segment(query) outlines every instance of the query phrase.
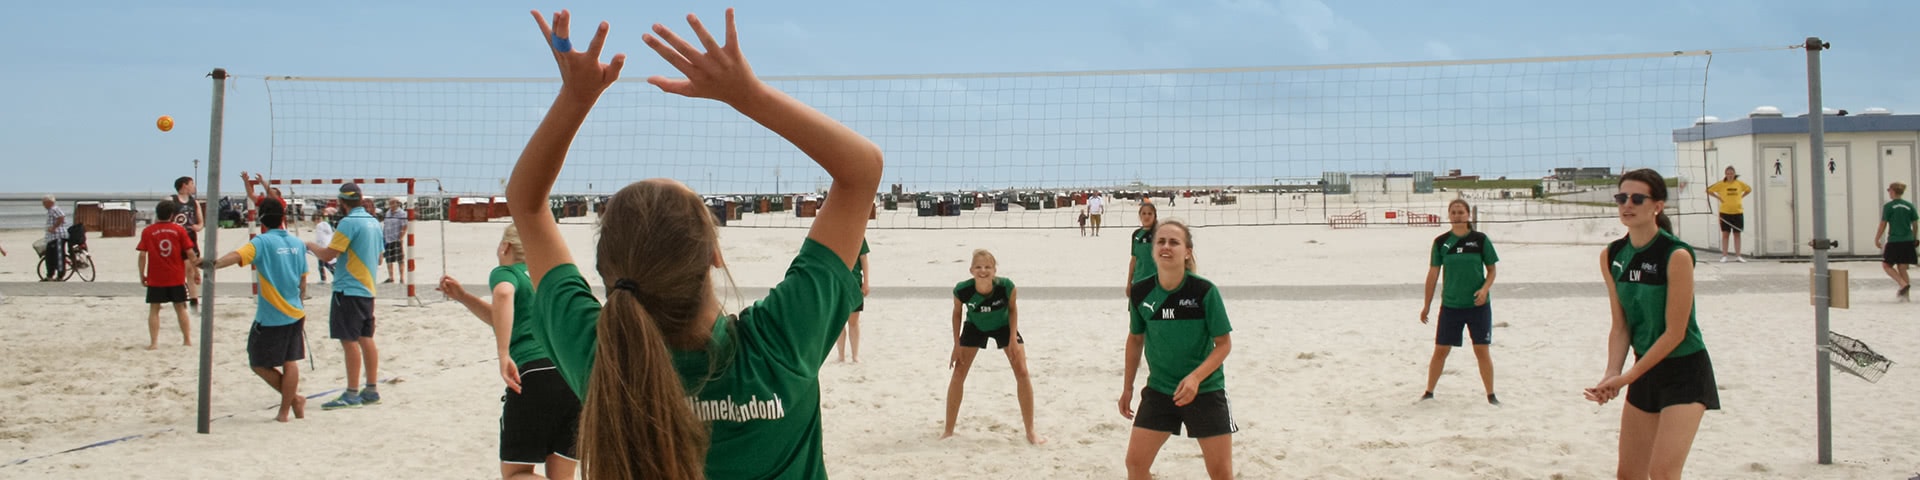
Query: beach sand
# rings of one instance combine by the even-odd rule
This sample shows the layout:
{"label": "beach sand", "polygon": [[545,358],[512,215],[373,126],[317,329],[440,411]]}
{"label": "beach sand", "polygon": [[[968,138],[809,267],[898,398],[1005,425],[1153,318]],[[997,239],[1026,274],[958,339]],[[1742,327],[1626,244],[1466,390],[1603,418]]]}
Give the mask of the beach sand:
{"label": "beach sand", "polygon": [[[1615,463],[1620,401],[1600,407],[1580,398],[1605,368],[1606,302],[1598,271],[1600,245],[1624,231],[1614,220],[1484,225],[1502,255],[1494,298],[1496,386],[1504,407],[1486,405],[1470,351],[1455,351],[1432,401],[1419,402],[1434,328],[1417,322],[1429,244],[1444,227],[1392,227],[1340,230],[1309,226],[1200,228],[1194,238],[1201,273],[1222,286],[1234,327],[1234,351],[1224,366],[1236,423],[1235,465],[1239,478],[1608,478]],[[182,347],[170,311],[162,313],[161,350],[146,352],[145,307],[138,295],[73,296],[32,283],[31,231],[0,232],[11,256],[0,258],[0,330],[13,371],[0,388],[0,478],[119,478],[298,477],[497,478],[497,427],[501,389],[489,331],[458,305],[430,290],[442,267],[472,286],[484,281],[503,222],[472,224],[417,223],[419,307],[385,286],[378,306],[384,404],[326,412],[317,406],[345,383],[339,344],[325,338],[325,302],[308,307],[311,368],[303,361],[302,393],[316,396],[304,421],[274,423],[275,395],[245,368],[244,338],[254,307],[241,270],[223,271],[215,328],[211,435],[194,433],[198,349]],[[821,371],[828,471],[836,478],[1120,478],[1130,424],[1116,413],[1126,326],[1121,293],[1133,216],[1128,205],[1097,238],[1081,238],[1076,230],[872,230],[874,294],[864,315],[861,364],[827,363]],[[1835,465],[1815,464],[1814,336],[1804,263],[1700,264],[1699,321],[1715,363],[1724,409],[1706,415],[1686,469],[1693,478],[1907,478],[1920,471],[1920,379],[1898,364],[1877,384],[1836,372],[1833,378]],[[1025,445],[1008,365],[997,351],[982,351],[972,370],[956,438],[940,441],[950,341],[948,288],[964,278],[973,248],[991,248],[1000,260],[999,274],[1017,281],[1044,446]],[[1835,263],[1853,273],[1853,309],[1833,309],[1833,330],[1861,339],[1895,362],[1920,358],[1913,305],[1892,303],[1891,286],[1874,262]],[[802,229],[723,228],[724,255],[748,302],[777,281],[801,243]],[[1154,468],[1159,479],[1205,478],[1197,444],[1178,436],[1168,442]],[[134,282],[132,239],[94,239],[102,282]],[[593,226],[571,218],[564,231],[577,259],[590,266]],[[1196,207],[1163,210],[1163,219],[1199,214]],[[229,229],[226,246],[245,231]]]}

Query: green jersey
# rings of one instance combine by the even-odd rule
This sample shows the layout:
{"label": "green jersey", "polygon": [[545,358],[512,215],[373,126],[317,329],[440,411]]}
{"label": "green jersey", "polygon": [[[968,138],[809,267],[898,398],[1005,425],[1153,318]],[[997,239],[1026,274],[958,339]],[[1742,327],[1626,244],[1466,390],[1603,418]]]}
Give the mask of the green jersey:
{"label": "green jersey", "polygon": [[984,294],[978,293],[976,279],[969,279],[956,285],[953,291],[956,300],[960,301],[965,312],[966,322],[973,324],[978,329],[985,332],[1006,328],[1010,322],[1011,299],[1015,288],[1013,282],[1007,278],[995,277],[989,293]]}
{"label": "green jersey", "polygon": [[1499,259],[1492,243],[1483,232],[1471,231],[1465,236],[1458,236],[1450,231],[1434,239],[1431,253],[1430,266],[1443,268],[1442,307],[1459,309],[1475,307],[1475,294],[1486,282],[1486,268],[1497,263]]}
{"label": "green jersey", "polygon": [[[710,479],[827,479],[823,456],[822,418],[818,372],[859,297],[858,281],[835,252],[809,238],[786,272],[786,277],[763,299],[733,317],[720,317],[714,325],[711,339],[703,350],[673,351],[673,360],[696,416],[712,428],[705,474]],[[536,293],[534,322],[542,324],[535,332],[550,348],[555,365],[576,394],[584,398],[596,352],[596,332],[601,305],[576,267],[570,264],[556,267],[544,277]]]}
{"label": "green jersey", "polygon": [[864,266],[864,258],[870,251],[868,243],[865,239],[863,239],[860,251],[852,270],[859,280],[864,281],[864,277],[866,273]]}
{"label": "green jersey", "polygon": [[1915,204],[1903,199],[1896,199],[1886,203],[1883,207],[1881,220],[1888,224],[1888,236],[1887,243],[1915,241],[1916,239],[1913,228],[1916,219],[1920,219],[1916,214]]}
{"label": "green jersey", "polygon": [[1153,243],[1153,232],[1146,227],[1142,227],[1133,232],[1131,243],[1131,254],[1133,261],[1133,269],[1131,281],[1136,282],[1155,275],[1157,271],[1157,267],[1152,257]]}
{"label": "green jersey", "polygon": [[[512,285],[515,290],[512,303],[503,307],[513,309],[513,324],[510,332],[509,355],[515,364],[522,365],[538,360],[550,358],[547,348],[534,340],[536,327],[530,320],[534,306],[533,299],[534,291],[524,262],[509,266],[499,266],[491,271],[488,282],[490,289],[504,283]],[[493,308],[501,308],[504,306],[496,304]]]}
{"label": "green jersey", "polygon": [[[1147,387],[1172,396],[1179,382],[1199,367],[1215,348],[1214,338],[1230,333],[1232,329],[1218,289],[1209,280],[1188,272],[1179,286],[1172,290],[1161,289],[1156,275],[1135,283],[1129,288],[1130,333],[1145,336],[1145,355],[1150,372]],[[1199,394],[1224,389],[1224,364],[1200,382]]]}
{"label": "green jersey", "polygon": [[[1690,246],[1662,229],[1655,238],[1645,246],[1635,247],[1624,237],[1611,243],[1608,248],[1609,268],[1631,337],[1631,343],[1636,355],[1643,355],[1667,329],[1666,308],[1670,300],[1693,303],[1694,299],[1668,299],[1668,283],[1669,261],[1674,251],[1685,250],[1691,255],[1694,251]],[[1668,354],[1668,358],[1688,355],[1706,349],[1696,320],[1697,308],[1690,308],[1685,337],[1681,344]]]}

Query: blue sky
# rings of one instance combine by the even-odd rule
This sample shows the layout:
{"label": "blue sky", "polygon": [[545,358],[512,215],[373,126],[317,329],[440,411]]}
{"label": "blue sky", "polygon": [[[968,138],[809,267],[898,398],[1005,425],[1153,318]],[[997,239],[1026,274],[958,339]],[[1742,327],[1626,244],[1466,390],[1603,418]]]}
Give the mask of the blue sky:
{"label": "blue sky", "polygon": [[[624,76],[635,80],[670,70],[639,42],[647,24],[681,25],[681,16],[692,11],[716,24],[725,6],[740,9],[742,37],[757,73],[770,76],[1264,66],[1571,55],[1791,45],[1816,34],[1836,45],[1824,58],[1828,106],[1857,110],[1876,106],[1920,114],[1920,93],[1908,87],[1920,75],[1920,61],[1908,49],[1914,18],[1920,18],[1920,3],[1828,1],[1819,10],[1802,2],[1412,2],[1412,1],[1191,0],[909,2],[87,2],[85,6],[15,5],[0,23],[0,148],[10,174],[0,176],[0,188],[12,192],[165,190],[173,177],[193,173],[193,159],[205,159],[211,83],[204,77],[214,66],[244,76],[229,91],[225,143],[226,170],[265,170],[274,151],[263,75],[441,77],[546,77],[554,75],[526,10],[570,8],[579,20],[607,19],[615,25],[607,50],[628,52],[630,61]],[[1725,118],[1741,116],[1756,105],[1778,105],[1789,113],[1805,111],[1804,57],[1799,51],[1720,55],[1713,58],[1707,112]],[[562,181],[627,180],[621,177],[668,175],[689,178],[690,184],[714,170],[687,166],[705,159],[744,168],[782,167],[798,180],[813,175],[802,160],[767,152],[780,148],[748,131],[733,155],[763,153],[779,160],[741,163],[739,156],[661,162],[661,172],[580,154],[583,175]],[[663,115],[715,120],[726,115],[720,109],[654,98],[638,86],[617,94],[628,110],[594,117],[609,128],[598,141],[615,151],[635,141],[614,127],[647,128]],[[1056,180],[1115,180],[1156,174],[1137,170],[1166,163],[1160,158],[1078,164],[1111,171],[1094,175],[1060,171],[1039,174]],[[949,160],[904,158],[888,180],[931,182],[955,173],[941,163]],[[1331,89],[1337,82],[1370,79],[1322,72],[1313,77],[1280,77]],[[1631,69],[1685,72],[1697,64],[1629,63]],[[900,149],[996,150],[998,145],[907,145]],[[509,125],[537,116],[537,109],[517,108],[497,120]],[[1026,173],[968,177],[963,184],[1025,179]],[[172,114],[179,125],[170,133],[157,132],[153,119]],[[1064,90],[1086,85],[1133,91],[1136,84],[1047,84]],[[539,98],[542,86],[514,87],[515,98]],[[1008,168],[1035,160],[1011,156],[990,160]],[[996,82],[956,82],[964,90],[995,89]],[[831,96],[869,87],[822,88],[812,95]],[[1242,173],[1185,172],[1196,181]],[[910,133],[868,133],[892,141],[915,138]],[[1501,75],[1512,70],[1467,70],[1465,76]],[[510,155],[519,132],[500,134]],[[1520,168],[1467,162],[1499,173]],[[1672,117],[1677,100],[1653,106]],[[1340,140],[1320,146],[1352,147],[1360,140]],[[940,89],[947,83],[908,83],[916,88]],[[671,134],[650,131],[642,145]],[[1293,173],[1259,169],[1257,176]],[[710,189],[743,189],[738,185],[713,185]],[[694,113],[661,113],[677,106]],[[1558,147],[1578,156],[1583,147]],[[328,101],[365,101],[346,95]]]}

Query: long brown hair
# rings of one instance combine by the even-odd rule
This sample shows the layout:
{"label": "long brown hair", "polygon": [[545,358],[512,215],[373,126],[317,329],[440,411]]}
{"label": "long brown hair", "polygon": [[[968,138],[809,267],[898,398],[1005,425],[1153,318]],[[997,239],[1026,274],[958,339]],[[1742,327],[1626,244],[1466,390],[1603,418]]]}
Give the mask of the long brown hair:
{"label": "long brown hair", "polygon": [[711,319],[698,318],[706,303],[715,299],[709,273],[718,248],[718,231],[699,195],[677,183],[656,179],[633,183],[613,195],[602,212],[597,250],[597,271],[610,288],[598,322],[597,348],[579,426],[580,461],[585,477],[600,480],[704,478],[709,428],[696,417],[673,364],[670,348],[693,349],[702,347],[712,334],[699,328]]}
{"label": "long brown hair", "polygon": [[1456,198],[1449,202],[1447,209],[1449,214],[1454,205],[1458,205],[1464,208],[1466,208],[1469,213],[1469,219],[1466,223],[1470,231],[1474,230],[1475,226],[1471,219],[1472,209],[1471,205],[1467,201],[1462,198]]}
{"label": "long brown hair", "polygon": [[1180,220],[1174,219],[1158,220],[1154,231],[1156,238],[1158,228],[1165,226],[1174,226],[1179,228],[1182,232],[1184,243],[1189,250],[1184,266],[1186,270],[1191,273],[1197,273],[1197,262],[1194,255],[1191,251],[1194,245],[1192,241],[1192,235],[1189,226]]}
{"label": "long brown hair", "polygon": [[[1668,188],[1664,179],[1659,173],[1651,169],[1642,168],[1624,173],[1618,183],[1623,184],[1628,181],[1638,181],[1649,186],[1649,200],[1664,202],[1668,200]],[[1663,210],[1656,212],[1655,220],[1659,229],[1672,232],[1673,228],[1670,220]]]}
{"label": "long brown hair", "polygon": [[1141,228],[1146,230],[1150,236],[1157,228],[1159,221],[1157,207],[1150,196],[1147,196],[1138,209],[1153,212],[1155,220],[1154,224],[1143,225]]}

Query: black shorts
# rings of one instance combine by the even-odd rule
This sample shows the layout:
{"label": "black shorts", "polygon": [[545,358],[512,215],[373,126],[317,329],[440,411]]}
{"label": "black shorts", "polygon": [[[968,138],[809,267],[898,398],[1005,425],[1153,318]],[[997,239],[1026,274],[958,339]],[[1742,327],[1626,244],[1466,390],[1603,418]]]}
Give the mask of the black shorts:
{"label": "black shorts", "polygon": [[355,341],[361,338],[373,338],[375,328],[374,299],[369,297],[348,296],[336,291],[332,296],[329,324],[331,338],[343,341]]}
{"label": "black shorts", "polygon": [[1744,232],[1744,214],[1730,214],[1722,213],[1718,215],[1720,220],[1719,225],[1721,232]]}
{"label": "black shorts", "polygon": [[1490,304],[1467,308],[1454,308],[1442,306],[1439,313],[1436,335],[1436,344],[1458,347],[1463,345],[1462,328],[1466,329],[1471,335],[1472,343],[1476,345],[1490,345],[1492,328]]}
{"label": "black shorts", "polygon": [[522,392],[506,390],[503,401],[500,431],[500,462],[515,464],[541,464],[546,462],[549,455],[556,454],[569,459],[577,459],[575,443],[582,404],[556,369],[551,361],[542,359],[520,365]]}
{"label": "black shorts", "polygon": [[186,303],[188,301],[188,297],[185,285],[177,285],[179,286],[161,287],[146,287],[146,303],[153,304]]}
{"label": "black shorts", "polygon": [[1629,404],[1643,412],[1656,413],[1669,406],[1697,403],[1703,404],[1708,410],[1718,410],[1720,406],[1712,365],[1706,350],[1679,357],[1668,357],[1656,365],[1628,387],[1626,396]]}
{"label": "black shorts", "polygon": [[959,342],[960,346],[985,349],[988,344],[988,339],[992,339],[1000,349],[1005,349],[1014,340],[1024,345],[1024,338],[1009,339],[1011,333],[1010,326],[988,331],[979,330],[972,322],[965,322],[962,326]]}
{"label": "black shorts", "polygon": [[1883,253],[1883,263],[1891,265],[1913,265],[1920,262],[1920,253],[1916,253],[1916,241],[1903,241],[1886,243]]}
{"label": "black shorts", "polygon": [[398,263],[404,261],[404,252],[402,249],[402,242],[387,242],[384,247],[383,258],[386,263]]}
{"label": "black shorts", "polygon": [[864,298],[853,310],[854,313],[864,312]]}
{"label": "black shorts", "polygon": [[289,362],[293,362],[305,358],[304,318],[292,324],[282,326],[268,327],[254,323],[248,335],[246,347],[250,366],[261,368],[277,368]]}
{"label": "black shorts", "polygon": [[1187,406],[1176,406],[1172,396],[1150,388],[1142,388],[1140,395],[1141,399],[1134,420],[1134,427],[1180,435],[1183,424],[1189,438],[1207,438],[1219,435],[1236,433],[1238,429],[1231,416],[1229,402],[1225,390],[1199,393]]}

